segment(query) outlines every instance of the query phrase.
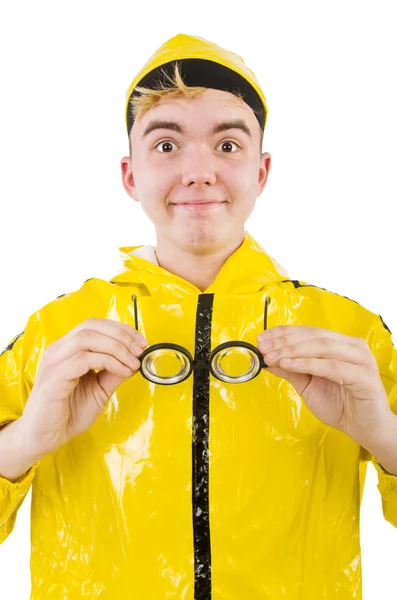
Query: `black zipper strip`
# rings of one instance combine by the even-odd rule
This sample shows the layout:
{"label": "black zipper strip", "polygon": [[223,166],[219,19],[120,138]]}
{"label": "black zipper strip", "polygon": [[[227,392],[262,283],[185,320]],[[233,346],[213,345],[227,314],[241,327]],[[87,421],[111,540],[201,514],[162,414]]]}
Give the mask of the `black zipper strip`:
{"label": "black zipper strip", "polygon": [[210,600],[212,595],[211,586],[211,555],[209,509],[209,462],[208,458],[209,440],[209,394],[210,372],[208,368],[208,363],[211,347],[211,326],[214,294],[199,294],[196,318],[195,351],[195,361],[197,366],[194,371],[193,388],[192,427],[192,495],[195,581],[194,600]]}

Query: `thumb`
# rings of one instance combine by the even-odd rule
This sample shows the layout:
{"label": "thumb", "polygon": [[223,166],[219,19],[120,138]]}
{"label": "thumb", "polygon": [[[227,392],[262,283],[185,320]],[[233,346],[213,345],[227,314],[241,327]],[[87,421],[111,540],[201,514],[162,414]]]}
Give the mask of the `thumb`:
{"label": "thumb", "polygon": [[115,391],[119,385],[131,377],[136,374],[137,370],[131,374],[124,377],[114,374],[104,369],[97,373],[97,380],[99,385],[106,394],[108,399]]}
{"label": "thumb", "polygon": [[299,395],[304,391],[310,381],[312,377],[310,374],[297,373],[283,369],[279,367],[267,367],[265,370],[270,373],[288,381],[292,385]]}

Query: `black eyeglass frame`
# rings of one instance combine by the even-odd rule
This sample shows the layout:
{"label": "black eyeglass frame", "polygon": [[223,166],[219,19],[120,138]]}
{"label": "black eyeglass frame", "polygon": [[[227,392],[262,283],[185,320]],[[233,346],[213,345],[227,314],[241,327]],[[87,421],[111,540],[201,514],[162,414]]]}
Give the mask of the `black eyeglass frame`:
{"label": "black eyeglass frame", "polygon": [[[140,362],[140,366],[139,371],[143,377],[152,383],[156,383],[160,385],[172,385],[183,382],[190,376],[193,371],[208,369],[213,376],[220,381],[232,383],[244,383],[258,376],[263,368],[268,367],[257,347],[247,342],[235,340],[232,340],[218,345],[211,353],[208,359],[195,360],[189,351],[182,346],[172,343],[160,343],[152,345],[145,349],[139,358]],[[183,371],[183,368],[175,375],[168,377],[161,377],[153,373],[151,378],[146,373],[148,360],[148,356],[154,352],[158,352],[160,350],[173,350],[180,353],[185,357],[188,368],[182,377],[176,381],[173,380]],[[227,348],[238,347],[245,349],[254,359],[254,363],[246,372],[239,376],[230,376],[223,371],[223,378],[218,375],[213,365],[216,357]],[[139,331],[138,324],[137,295],[133,294],[135,330]],[[268,295],[265,300],[264,315],[264,330],[267,330],[267,311],[271,300]],[[246,374],[249,374],[248,378],[242,379]]]}

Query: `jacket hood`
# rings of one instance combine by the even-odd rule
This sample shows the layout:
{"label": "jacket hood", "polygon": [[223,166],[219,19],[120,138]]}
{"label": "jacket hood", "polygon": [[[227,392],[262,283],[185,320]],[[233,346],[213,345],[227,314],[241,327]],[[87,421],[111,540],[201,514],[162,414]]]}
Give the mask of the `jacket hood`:
{"label": "jacket hood", "polygon": [[[211,293],[215,292],[241,294],[255,292],[271,282],[281,281],[289,278],[287,271],[273,258],[266,251],[249,233],[245,230],[243,242],[227,259],[221,268],[215,279],[204,293]],[[163,290],[165,294],[173,286],[182,292],[194,294],[203,293],[196,286],[158,265],[154,248],[150,246],[139,245],[141,246],[127,246],[119,248],[123,265],[119,272],[109,282],[121,285],[144,285],[148,290],[149,295]]]}

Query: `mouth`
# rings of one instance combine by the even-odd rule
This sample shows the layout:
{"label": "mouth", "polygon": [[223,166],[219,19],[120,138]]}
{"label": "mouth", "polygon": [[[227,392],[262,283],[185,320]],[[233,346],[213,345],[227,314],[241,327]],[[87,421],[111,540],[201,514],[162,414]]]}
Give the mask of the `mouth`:
{"label": "mouth", "polygon": [[172,203],[172,205],[179,209],[198,210],[198,211],[215,209],[217,207],[221,206],[226,203],[226,201],[222,202],[196,202],[192,202],[182,203]]}

